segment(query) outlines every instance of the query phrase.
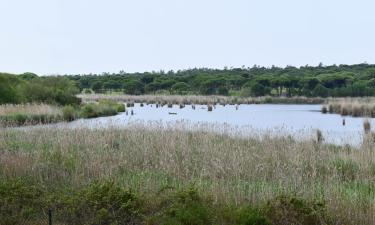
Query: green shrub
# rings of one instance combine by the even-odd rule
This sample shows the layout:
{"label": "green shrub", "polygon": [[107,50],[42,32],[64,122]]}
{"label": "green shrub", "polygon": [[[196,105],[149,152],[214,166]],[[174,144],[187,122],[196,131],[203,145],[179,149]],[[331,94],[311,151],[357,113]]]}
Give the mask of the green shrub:
{"label": "green shrub", "polygon": [[121,103],[117,103],[112,101],[106,100],[102,100],[98,102],[100,103],[89,103],[84,105],[81,110],[81,116],[85,118],[91,118],[103,116],[111,116],[115,115],[119,112],[124,112],[125,110],[125,105]]}
{"label": "green shrub", "polygon": [[119,103],[117,106],[117,112],[125,112],[126,108],[125,110],[125,104]]}
{"label": "green shrub", "polygon": [[318,201],[308,201],[296,197],[288,196],[281,196],[269,201],[263,210],[268,219],[270,220],[271,224],[275,225],[296,224],[307,225],[330,224],[330,220],[327,215],[326,210],[325,203]]}
{"label": "green shrub", "polygon": [[193,188],[188,188],[187,190],[179,192],[177,195],[172,198],[165,208],[160,211],[158,216],[151,218],[151,224],[176,225],[208,225],[213,223],[212,213],[210,207],[198,194],[197,190]]}
{"label": "green shrub", "polygon": [[44,198],[44,191],[38,186],[24,180],[20,178],[15,180],[7,181],[0,181],[0,224],[9,225],[13,225],[24,224],[26,218],[29,221],[38,220],[42,213],[45,205]]}
{"label": "green shrub", "polygon": [[66,121],[73,121],[76,117],[76,111],[74,107],[69,105],[70,106],[65,106],[62,111],[63,111],[63,119]]}
{"label": "green shrub", "polygon": [[96,111],[95,108],[96,110],[96,105],[93,103],[88,103],[90,104],[86,104],[82,107],[81,112],[81,116],[85,118],[91,118],[96,117],[98,116]]}
{"label": "green shrub", "polygon": [[139,220],[139,215],[138,209],[140,206],[137,198],[132,192],[112,182],[102,182],[90,185],[81,191],[75,201],[75,207],[73,208],[74,214],[72,224],[86,224],[90,225],[103,224],[119,225],[126,224],[134,224],[135,221]]}
{"label": "green shrub", "polygon": [[262,212],[258,209],[251,208],[249,207],[250,208],[245,208],[240,210],[237,214],[237,224],[240,225],[272,225]]}

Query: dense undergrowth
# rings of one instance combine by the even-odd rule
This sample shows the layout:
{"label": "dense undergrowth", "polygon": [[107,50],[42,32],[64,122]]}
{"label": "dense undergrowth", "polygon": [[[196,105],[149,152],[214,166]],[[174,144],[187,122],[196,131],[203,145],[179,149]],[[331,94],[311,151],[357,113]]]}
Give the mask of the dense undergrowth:
{"label": "dense undergrowth", "polygon": [[257,205],[245,205],[239,206],[213,202],[208,196],[204,196],[193,186],[180,190],[161,190],[150,195],[145,196],[130,189],[125,188],[121,185],[108,181],[94,182],[88,185],[80,187],[47,187],[37,183],[33,183],[28,177],[0,181],[0,225],[9,225],[25,224],[29,225],[45,224],[48,219],[46,215],[48,210],[52,210],[54,224],[64,224],[89,225],[100,224],[117,225],[135,224],[194,225],[227,224],[250,225],[267,225],[302,224],[306,225],[325,224],[333,224],[333,220],[328,216],[325,203],[320,201],[302,199],[292,195],[282,195]]}

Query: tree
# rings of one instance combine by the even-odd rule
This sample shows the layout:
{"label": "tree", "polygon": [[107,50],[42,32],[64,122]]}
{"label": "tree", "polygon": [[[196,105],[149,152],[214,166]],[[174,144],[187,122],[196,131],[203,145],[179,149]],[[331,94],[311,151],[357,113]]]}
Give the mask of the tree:
{"label": "tree", "polygon": [[187,83],[183,82],[179,82],[175,84],[174,84],[171,89],[172,89],[172,90],[174,93],[183,94],[187,92],[189,92],[187,91],[191,88],[190,87]]}
{"label": "tree", "polygon": [[0,73],[0,104],[11,103],[16,103],[19,101],[19,97],[17,93],[14,85],[12,85],[10,78],[7,76],[1,75]]}
{"label": "tree", "polygon": [[330,90],[322,85],[320,84],[319,84],[314,88],[313,93],[314,96],[323,97],[328,97],[330,94]]}
{"label": "tree", "polygon": [[270,91],[269,88],[268,88],[263,85],[259,83],[255,83],[251,85],[251,92],[253,96],[263,96],[269,94]]}
{"label": "tree", "polygon": [[137,80],[131,80],[123,84],[124,92],[124,93],[134,95],[139,95],[144,93],[144,84],[141,82]]}
{"label": "tree", "polygon": [[219,95],[228,96],[229,94],[229,92],[227,88],[222,86],[221,85],[218,89],[218,93]]}
{"label": "tree", "polygon": [[102,83],[100,81],[96,81],[92,83],[91,88],[95,93],[100,93],[100,92],[103,87]]}

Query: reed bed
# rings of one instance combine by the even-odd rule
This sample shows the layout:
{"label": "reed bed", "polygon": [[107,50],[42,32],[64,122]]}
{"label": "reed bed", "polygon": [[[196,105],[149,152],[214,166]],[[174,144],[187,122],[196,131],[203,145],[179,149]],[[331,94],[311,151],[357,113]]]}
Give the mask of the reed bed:
{"label": "reed bed", "polygon": [[0,105],[0,116],[4,116],[12,114],[18,114],[39,115],[58,115],[62,113],[60,108],[59,107],[41,103],[39,104],[10,104]]}
{"label": "reed bed", "polygon": [[365,98],[350,98],[334,99],[330,99],[326,105],[322,107],[322,112],[325,113],[332,113],[339,114],[343,116],[364,117],[370,117],[374,118],[375,116],[375,98],[369,97]]}
{"label": "reed bed", "polygon": [[[209,196],[215,203],[239,206],[249,205],[256,206],[282,195],[291,195],[306,199],[314,199],[323,202],[328,213],[336,224],[370,225],[375,223],[375,147],[371,140],[358,147],[326,145],[315,140],[296,141],[286,135],[275,136],[255,133],[249,137],[235,137],[224,132],[219,134],[205,129],[186,130],[182,124],[166,128],[160,125],[151,128],[145,124],[134,124],[126,128],[111,128],[99,130],[91,129],[65,129],[37,128],[21,130],[8,129],[0,131],[0,179],[4,181],[19,177],[27,177],[44,186],[53,188],[62,186],[77,187],[99,180],[111,180],[144,196],[151,196],[151,203],[162,190],[169,189],[179,190],[193,185],[205,196]],[[235,128],[227,128],[229,133],[236,133]]]}
{"label": "reed bed", "polygon": [[85,104],[73,106],[69,105],[62,107],[44,104],[34,104],[4,105],[0,105],[0,127],[9,127],[33,125],[40,124],[55,123],[65,121],[71,121],[80,118],[91,118],[107,116],[112,116],[125,111],[125,106],[123,103],[119,103],[107,100],[101,100],[98,102],[86,102]]}
{"label": "reed bed", "polygon": [[59,122],[64,120],[63,117],[63,111],[61,107],[54,106],[40,103],[41,104],[12,104],[0,105],[0,127],[5,127],[27,125],[54,123]]}
{"label": "reed bed", "polygon": [[178,104],[176,105],[185,104],[198,104],[203,105],[224,104],[261,104],[265,103],[280,104],[319,104],[324,103],[325,99],[323,98],[291,97],[293,98],[281,97],[271,97],[267,96],[263,97],[249,97],[219,96],[207,96],[185,95],[141,95],[137,96],[131,95],[116,95],[94,94],[84,94],[77,96],[84,101],[97,101],[101,99],[107,99],[115,101],[132,102],[141,103],[158,104]]}

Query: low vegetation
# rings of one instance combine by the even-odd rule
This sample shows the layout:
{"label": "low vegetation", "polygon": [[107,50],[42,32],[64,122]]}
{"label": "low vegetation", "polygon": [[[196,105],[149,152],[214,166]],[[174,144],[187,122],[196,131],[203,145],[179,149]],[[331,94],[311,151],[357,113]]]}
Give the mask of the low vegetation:
{"label": "low vegetation", "polygon": [[326,105],[322,106],[322,112],[325,113],[332,113],[339,114],[343,116],[364,117],[375,117],[375,98],[346,98],[342,99],[330,99]]}
{"label": "low vegetation", "polygon": [[163,127],[157,123],[153,125],[134,124],[122,129],[112,127],[103,130],[81,129],[28,128],[24,130],[5,129],[0,134],[0,224],[39,224],[46,220],[46,210],[53,209],[55,224],[264,224],[330,224],[367,225],[374,224],[375,196],[375,164],[373,139],[365,139],[362,145],[357,147],[328,145],[316,140],[296,141],[286,135],[255,135],[244,138],[232,137],[232,129],[215,134],[207,124],[190,131],[186,131],[186,124],[176,124]]}
{"label": "low vegetation", "polygon": [[5,127],[29,125],[53,123],[65,121],[72,121],[79,118],[90,118],[115,115],[125,111],[125,105],[122,103],[118,103],[107,100],[103,100],[95,103],[87,103],[80,106],[77,105],[73,106],[69,105],[63,107],[44,104],[24,104],[14,105],[10,104],[4,105],[0,105],[0,126]]}

